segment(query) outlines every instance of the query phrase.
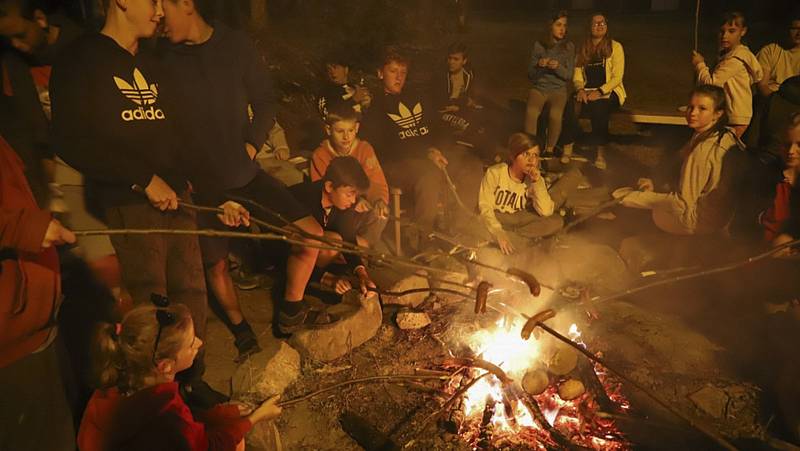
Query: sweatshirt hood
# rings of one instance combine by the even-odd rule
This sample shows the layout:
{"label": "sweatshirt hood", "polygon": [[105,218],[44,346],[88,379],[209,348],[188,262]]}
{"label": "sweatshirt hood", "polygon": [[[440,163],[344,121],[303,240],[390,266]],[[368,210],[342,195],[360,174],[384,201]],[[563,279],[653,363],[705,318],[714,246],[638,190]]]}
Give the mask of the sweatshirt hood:
{"label": "sweatshirt hood", "polygon": [[754,84],[760,81],[763,77],[763,72],[761,66],[756,57],[748,47],[742,44],[726,54],[724,58],[735,58],[741,61],[745,65],[750,78],[751,84]]}

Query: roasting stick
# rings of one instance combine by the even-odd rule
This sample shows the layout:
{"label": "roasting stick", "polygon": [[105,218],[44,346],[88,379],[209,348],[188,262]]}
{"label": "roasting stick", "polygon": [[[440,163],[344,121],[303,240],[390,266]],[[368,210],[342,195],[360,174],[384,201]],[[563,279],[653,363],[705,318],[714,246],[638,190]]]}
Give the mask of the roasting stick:
{"label": "roasting stick", "polygon": [[[722,447],[729,450],[736,450],[737,448],[723,437],[704,424],[690,417],[672,406],[650,390],[607,363],[607,361],[593,354],[569,338],[551,328],[538,319],[549,311],[543,312],[532,317],[524,314],[501,302],[496,302],[508,311],[505,312],[490,305],[486,306],[500,313],[504,313],[511,312],[524,318],[529,322],[534,321],[533,326],[540,328],[555,338],[573,348],[595,363],[599,364],[615,375],[636,388],[674,415],[713,440]],[[529,329],[530,325],[526,323],[522,331]]]}
{"label": "roasting stick", "polygon": [[394,381],[417,380],[438,380],[445,381],[451,378],[451,375],[385,375],[381,376],[371,376],[344,381],[309,393],[301,396],[278,402],[277,405],[280,407],[287,407],[307,400],[320,395],[346,386],[365,383],[381,381]]}
{"label": "roasting stick", "polygon": [[797,239],[774,247],[764,252],[740,261],[723,265],[705,270],[694,272],[656,281],[613,294],[604,296],[596,296],[589,301],[593,302],[601,302],[637,293],[655,287],[673,283],[707,276],[733,270],[764,259],[782,250],[795,246],[800,245],[800,239]]}

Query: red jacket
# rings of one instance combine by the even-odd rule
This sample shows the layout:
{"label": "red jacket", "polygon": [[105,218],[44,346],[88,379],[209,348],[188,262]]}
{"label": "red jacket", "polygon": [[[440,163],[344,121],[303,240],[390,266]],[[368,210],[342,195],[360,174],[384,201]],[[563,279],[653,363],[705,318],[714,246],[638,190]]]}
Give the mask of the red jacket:
{"label": "red jacket", "polygon": [[80,451],[131,450],[163,451],[172,450],[203,451],[233,451],[252,426],[248,419],[239,415],[238,407],[231,405],[219,405],[206,412],[200,421],[196,421],[180,396],[177,382],[161,384],[141,390],[129,396],[122,396],[116,388],[95,391],[86,408],[78,434],[78,446]]}
{"label": "red jacket", "polygon": [[55,322],[54,318],[60,299],[60,281],[58,255],[54,247],[42,250],[41,245],[51,217],[50,213],[38,208],[25,177],[21,160],[6,141],[0,135],[0,368],[5,367],[36,350],[43,345],[53,330]]}

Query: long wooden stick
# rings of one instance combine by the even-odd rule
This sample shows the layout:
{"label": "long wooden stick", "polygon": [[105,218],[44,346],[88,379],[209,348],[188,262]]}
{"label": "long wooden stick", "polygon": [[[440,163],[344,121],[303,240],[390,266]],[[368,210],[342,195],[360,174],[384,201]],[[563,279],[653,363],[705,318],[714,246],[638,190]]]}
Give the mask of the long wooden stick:
{"label": "long wooden stick", "polygon": [[774,247],[764,252],[743,260],[700,271],[694,272],[656,281],[619,292],[604,296],[596,296],[589,301],[593,302],[601,302],[633,294],[655,287],[673,283],[702,277],[729,271],[751,264],[764,259],[784,249],[795,246],[800,245],[800,239],[797,239]]}
{"label": "long wooden stick", "polygon": [[727,440],[704,424],[693,419],[687,415],[673,407],[653,392],[636,381],[630,378],[620,371],[611,366],[603,359],[593,354],[567,337],[561,334],[540,321],[537,325],[552,336],[578,351],[590,360],[603,366],[610,372],[636,388],[674,415],[713,440],[722,447],[729,450],[736,450],[737,448]]}
{"label": "long wooden stick", "polygon": [[696,0],[695,18],[694,25],[694,51],[698,51],[699,22],[700,18],[701,0]]}
{"label": "long wooden stick", "polygon": [[309,393],[305,395],[300,396],[283,401],[278,402],[277,405],[281,407],[287,407],[309,399],[334,390],[351,385],[374,382],[387,381],[422,380],[440,380],[444,381],[449,379],[451,375],[385,375],[383,376],[371,376],[344,381]]}

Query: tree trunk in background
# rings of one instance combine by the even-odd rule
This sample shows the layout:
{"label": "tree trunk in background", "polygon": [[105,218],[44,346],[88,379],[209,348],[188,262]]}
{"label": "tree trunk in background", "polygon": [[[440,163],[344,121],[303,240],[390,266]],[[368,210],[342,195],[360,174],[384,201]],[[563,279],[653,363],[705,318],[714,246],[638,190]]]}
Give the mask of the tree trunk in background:
{"label": "tree trunk in background", "polygon": [[252,29],[259,30],[265,28],[268,22],[267,5],[266,7],[267,0],[250,0],[250,26]]}

